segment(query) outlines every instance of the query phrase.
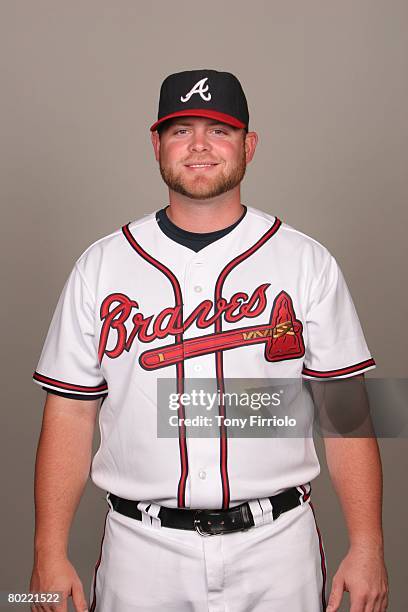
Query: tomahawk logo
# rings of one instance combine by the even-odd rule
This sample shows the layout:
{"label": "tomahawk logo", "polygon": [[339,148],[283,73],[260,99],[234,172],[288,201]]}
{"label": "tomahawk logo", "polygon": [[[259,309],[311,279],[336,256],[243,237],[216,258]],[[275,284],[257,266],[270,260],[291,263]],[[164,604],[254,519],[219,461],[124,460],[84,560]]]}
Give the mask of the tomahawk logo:
{"label": "tomahawk logo", "polygon": [[187,102],[195,94],[199,94],[204,101],[208,101],[211,100],[211,93],[205,94],[209,89],[209,85],[204,83],[209,79],[206,77],[196,83],[192,88],[185,96],[181,96],[180,100],[183,102]]}

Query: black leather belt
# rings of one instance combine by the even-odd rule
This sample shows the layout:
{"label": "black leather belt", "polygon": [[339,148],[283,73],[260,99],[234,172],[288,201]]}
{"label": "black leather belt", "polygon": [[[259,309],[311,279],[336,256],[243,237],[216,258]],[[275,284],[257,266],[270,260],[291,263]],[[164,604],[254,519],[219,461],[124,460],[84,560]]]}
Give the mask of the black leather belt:
{"label": "black leather belt", "polygon": [[[213,535],[246,530],[254,526],[254,521],[249,504],[246,502],[240,505],[224,510],[208,510],[182,509],[161,507],[158,515],[162,526],[178,529],[189,530],[195,530],[202,535]],[[269,498],[272,505],[272,511],[273,519],[275,520],[283,513],[300,505],[301,494],[296,488],[292,488]],[[114,510],[130,518],[142,520],[142,512],[136,507],[139,502],[125,499],[109,492],[108,496]]]}

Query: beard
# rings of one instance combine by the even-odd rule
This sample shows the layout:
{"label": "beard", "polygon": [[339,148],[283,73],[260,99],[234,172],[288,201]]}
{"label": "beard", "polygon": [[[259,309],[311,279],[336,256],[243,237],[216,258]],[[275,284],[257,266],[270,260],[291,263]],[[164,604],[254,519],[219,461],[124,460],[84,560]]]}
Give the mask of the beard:
{"label": "beard", "polygon": [[183,176],[181,172],[177,173],[172,169],[164,165],[160,158],[160,172],[163,179],[167,186],[172,190],[191,199],[204,200],[214,198],[235,188],[243,180],[246,170],[246,162],[245,149],[243,146],[241,157],[235,165],[230,168],[228,172],[223,171],[216,177],[212,179],[205,176],[192,176],[190,182]]}

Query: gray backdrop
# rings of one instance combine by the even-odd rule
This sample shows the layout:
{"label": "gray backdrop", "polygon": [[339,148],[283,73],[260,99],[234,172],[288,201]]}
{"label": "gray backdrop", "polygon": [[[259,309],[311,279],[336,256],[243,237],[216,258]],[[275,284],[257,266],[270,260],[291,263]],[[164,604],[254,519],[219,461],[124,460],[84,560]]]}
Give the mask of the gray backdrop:
{"label": "gray backdrop", "polygon": [[[408,3],[401,0],[225,1],[194,3],[178,0],[151,3],[128,0],[102,1],[0,0],[1,123],[2,293],[1,303],[3,396],[1,457],[2,473],[2,570],[0,590],[27,590],[32,563],[34,459],[45,393],[30,381],[59,294],[75,260],[89,244],[127,222],[167,204],[167,194],[152,155],[148,127],[155,118],[160,82],[170,72],[201,67],[232,71],[240,78],[249,98],[252,128],[260,133],[259,147],[244,184],[243,202],[271,213],[322,242],[335,256],[348,282],[371,350],[379,365],[368,377],[406,377],[406,313],[407,141],[408,73]],[[398,612],[407,607],[406,572],[407,439],[380,440],[385,477],[384,526],[391,587],[391,611]],[[76,517],[71,538],[71,559],[82,577],[87,592],[98,553],[105,510],[104,494],[90,482]],[[339,505],[327,476],[321,442],[317,440],[323,474],[313,483],[315,505],[326,548],[330,578],[347,549],[347,537]]]}

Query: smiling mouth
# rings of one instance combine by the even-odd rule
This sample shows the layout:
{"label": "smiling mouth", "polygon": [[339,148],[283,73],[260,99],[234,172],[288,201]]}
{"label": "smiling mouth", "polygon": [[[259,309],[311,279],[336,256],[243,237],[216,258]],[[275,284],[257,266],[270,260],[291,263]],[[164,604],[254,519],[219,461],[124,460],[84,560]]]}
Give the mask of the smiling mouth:
{"label": "smiling mouth", "polygon": [[186,164],[184,165],[188,168],[197,169],[211,168],[218,165],[218,163],[197,163],[193,164]]}

